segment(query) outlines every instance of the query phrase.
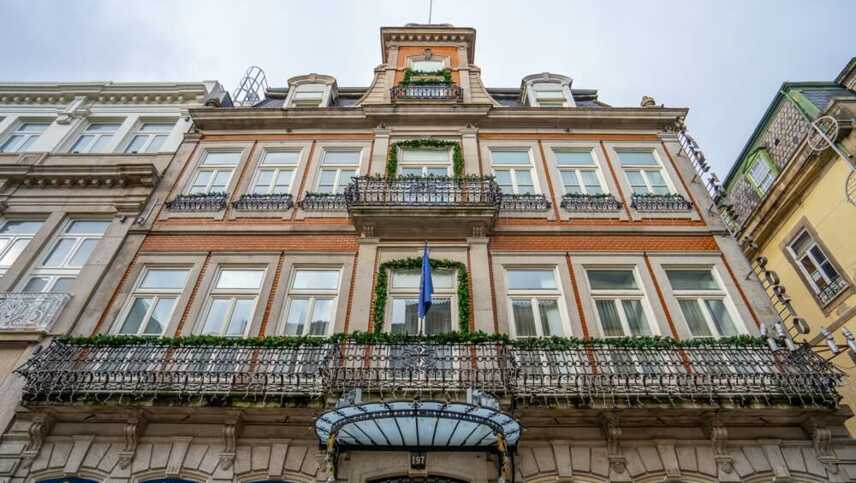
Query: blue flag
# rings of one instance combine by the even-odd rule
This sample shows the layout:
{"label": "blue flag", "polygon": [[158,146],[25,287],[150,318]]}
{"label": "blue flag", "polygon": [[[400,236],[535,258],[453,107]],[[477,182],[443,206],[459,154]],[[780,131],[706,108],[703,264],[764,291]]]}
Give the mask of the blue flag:
{"label": "blue flag", "polygon": [[422,260],[422,267],[420,281],[419,301],[418,308],[418,317],[422,318],[425,317],[432,304],[433,284],[431,274],[431,268],[429,260],[429,253],[427,241],[426,242],[424,248]]}

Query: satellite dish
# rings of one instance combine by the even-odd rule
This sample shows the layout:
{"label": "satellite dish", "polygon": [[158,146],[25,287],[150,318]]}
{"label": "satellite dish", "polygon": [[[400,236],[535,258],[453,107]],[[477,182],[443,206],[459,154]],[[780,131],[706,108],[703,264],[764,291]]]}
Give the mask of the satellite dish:
{"label": "satellite dish", "polygon": [[838,136],[840,130],[838,121],[830,115],[826,115],[817,119],[812,123],[813,131],[809,137],[808,142],[810,147],[816,152],[822,151],[834,145],[834,141]]}

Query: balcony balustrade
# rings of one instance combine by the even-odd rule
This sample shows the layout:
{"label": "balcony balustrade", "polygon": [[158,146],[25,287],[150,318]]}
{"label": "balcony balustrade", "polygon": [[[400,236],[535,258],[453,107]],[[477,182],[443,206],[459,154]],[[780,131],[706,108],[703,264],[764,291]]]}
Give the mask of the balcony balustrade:
{"label": "balcony balustrade", "polygon": [[426,85],[400,85],[391,88],[390,95],[392,102],[403,101],[453,101],[460,102],[463,98],[463,92],[461,87],[451,84],[430,84]]}
{"label": "balcony balustrade", "polygon": [[63,293],[0,293],[0,332],[47,332],[54,323],[70,298],[69,294]]}
{"label": "balcony balustrade", "polygon": [[340,211],[346,209],[346,204],[345,195],[341,193],[316,193],[308,192],[300,202],[301,209],[308,211]]}
{"label": "balcony balustrade", "polygon": [[822,304],[826,305],[834,299],[839,294],[847,288],[848,286],[847,282],[841,276],[833,280],[818,293],[818,298]]}
{"label": "balcony balustrade", "polygon": [[173,211],[186,212],[213,212],[222,210],[226,208],[228,195],[223,192],[215,192],[211,193],[181,194],[170,201],[166,203],[167,208]]}
{"label": "balcony balustrade", "polygon": [[621,209],[621,204],[612,194],[582,194],[570,193],[563,196],[560,206],[570,212],[613,212]]}
{"label": "balcony balustrade", "polygon": [[223,396],[259,400],[296,396],[335,395],[355,388],[374,393],[419,393],[464,391],[471,386],[509,398],[558,397],[589,403],[620,400],[624,402],[693,400],[700,402],[730,399],[787,402],[804,405],[835,405],[839,398],[836,387],[842,383],[842,373],[807,347],[794,351],[773,351],[765,346],[719,345],[639,349],[601,343],[561,349],[531,348],[499,342],[471,343],[434,343],[417,341],[394,344],[347,341],[286,347],[240,346],[190,346],[172,347],[153,343],[112,346],[82,345],[57,340],[16,371],[25,378],[25,398],[31,401],[120,396],[124,398]]}
{"label": "balcony balustrade", "polygon": [[657,194],[632,194],[631,207],[641,212],[684,212],[689,211],[692,207],[692,203],[679,194],[667,194],[663,195]]}
{"label": "balcony balustrade", "polygon": [[520,212],[543,211],[549,210],[553,204],[542,194],[516,194],[504,193],[502,197],[501,211],[508,212]]}
{"label": "balcony balustrade", "polygon": [[238,200],[233,203],[233,207],[237,210],[246,211],[268,211],[287,210],[293,207],[293,202],[291,194],[283,193],[276,193],[274,194],[245,194]]}

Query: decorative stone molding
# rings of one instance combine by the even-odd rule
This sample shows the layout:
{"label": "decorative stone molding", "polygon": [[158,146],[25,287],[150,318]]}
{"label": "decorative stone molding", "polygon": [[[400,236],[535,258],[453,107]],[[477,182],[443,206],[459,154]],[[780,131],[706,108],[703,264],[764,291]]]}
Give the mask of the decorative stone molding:
{"label": "decorative stone molding", "polygon": [[645,108],[651,108],[656,107],[656,102],[654,98],[650,96],[643,96],[640,103],[640,107]]}
{"label": "decorative stone molding", "polygon": [[84,165],[74,166],[20,165],[8,165],[0,166],[0,177],[6,178],[9,183],[34,188],[91,188],[106,189],[141,187],[153,188],[157,183],[159,177],[156,167],[150,164],[121,163],[103,166],[88,166]]}
{"label": "decorative stone molding", "polygon": [[224,421],[223,431],[224,441],[224,451],[220,454],[219,461],[220,468],[225,471],[230,469],[234,464],[236,455],[237,439],[241,429],[241,417],[238,415]]}
{"label": "decorative stone molding", "polygon": [[55,422],[53,416],[47,413],[42,413],[34,416],[28,431],[28,441],[22,453],[22,466],[26,468],[30,466],[32,462],[39,453],[45,441],[45,439],[50,432]]}
{"label": "decorative stone molding", "polygon": [[128,468],[132,461],[135,455],[140,436],[145,431],[146,421],[142,414],[135,414],[128,418],[123,428],[124,446],[123,450],[119,454],[119,458],[118,463],[121,469]]}
{"label": "decorative stone molding", "polygon": [[56,122],[63,125],[71,123],[75,119],[80,118],[84,118],[89,115],[90,111],[85,105],[87,99],[86,96],[76,96],[65,108],[60,110],[57,115]]}
{"label": "decorative stone molding", "polygon": [[819,461],[825,465],[829,474],[837,474],[839,471],[839,462],[837,457],[831,448],[832,438],[831,430],[824,423],[811,418],[804,424],[804,428],[811,436],[815,452]]}
{"label": "decorative stone molding", "polygon": [[722,423],[718,415],[714,414],[707,421],[705,425],[705,430],[711,441],[715,461],[719,470],[726,474],[730,474],[734,472],[734,460],[728,450],[728,433],[727,429]]}
{"label": "decorative stone molding", "polygon": [[608,459],[611,470],[617,473],[624,473],[626,470],[626,459],[622,452],[621,443],[622,431],[619,425],[619,419],[617,414],[601,414],[601,427],[607,442],[607,447]]}

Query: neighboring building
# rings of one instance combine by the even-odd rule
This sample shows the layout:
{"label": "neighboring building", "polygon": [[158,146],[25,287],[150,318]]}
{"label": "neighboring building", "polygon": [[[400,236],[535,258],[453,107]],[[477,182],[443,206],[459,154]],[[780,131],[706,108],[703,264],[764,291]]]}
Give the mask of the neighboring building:
{"label": "neighboring building", "polygon": [[[856,330],[856,189],[856,133],[853,128],[856,115],[856,58],[853,59],[834,82],[785,82],[776,95],[726,178],[724,185],[734,222],[735,231],[749,260],[766,259],[766,270],[775,272],[786,290],[795,313],[809,324],[815,344],[823,341],[819,328],[824,327],[836,334],[838,343],[846,343],[841,328]],[[837,149],[833,149],[811,126],[816,122],[835,139]],[[856,391],[849,384],[843,391],[846,403],[856,403]],[[852,433],[856,430],[856,419],[848,423]],[[849,360],[844,366],[853,367]]]}
{"label": "neighboring building", "polygon": [[[98,291],[70,331],[81,338],[52,341],[20,369],[25,395],[0,446],[0,475],[10,481],[218,481],[487,482],[491,481],[672,482],[853,481],[856,477],[856,450],[843,424],[852,412],[838,403],[839,372],[809,348],[772,351],[758,329],[777,320],[763,287],[745,275],[753,270],[726,229],[682,147],[685,109],[659,107],[648,97],[640,107],[612,107],[598,100],[597,91],[576,89],[570,77],[547,73],[525,76],[517,89],[486,89],[474,61],[475,30],[444,25],[413,25],[381,29],[382,61],[369,88],[338,87],[335,77],[316,74],[296,76],[252,107],[199,107],[190,110],[194,125],[153,194],[138,243],[126,243],[115,257],[131,262],[91,285]],[[434,302],[424,321],[418,320],[419,257],[427,240],[433,262]]]}
{"label": "neighboring building", "polygon": [[6,429],[20,396],[19,388],[9,374],[29,357],[31,348],[47,336],[67,334],[78,321],[94,317],[87,307],[104,303],[112,294],[94,289],[103,281],[111,281],[111,272],[122,272],[131,260],[119,256],[120,247],[136,246],[143,240],[135,223],[144,212],[149,196],[167,169],[191,124],[188,109],[209,102],[219,103],[226,92],[215,82],[193,83],[22,83],[0,84],[0,268],[0,426]]}

